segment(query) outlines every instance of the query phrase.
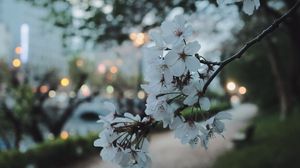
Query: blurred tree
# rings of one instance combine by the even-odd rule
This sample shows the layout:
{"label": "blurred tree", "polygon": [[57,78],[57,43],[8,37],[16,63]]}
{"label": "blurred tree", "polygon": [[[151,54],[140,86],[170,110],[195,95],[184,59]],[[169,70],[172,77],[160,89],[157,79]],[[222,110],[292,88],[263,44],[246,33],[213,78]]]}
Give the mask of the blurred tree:
{"label": "blurred tree", "polygon": [[[58,90],[60,86],[60,80],[55,70],[51,70],[45,73],[38,81],[38,86],[35,87],[26,79],[27,75],[22,69],[10,68],[6,63],[2,61],[0,66],[1,70],[0,77],[0,97],[1,95],[0,104],[0,113],[1,111],[0,120],[1,125],[0,134],[1,138],[4,140],[8,139],[9,131],[4,131],[3,129],[10,126],[13,128],[15,142],[13,146],[18,148],[23,135],[30,135],[35,142],[42,142],[44,139],[44,135],[41,128],[43,126],[57,138],[60,134],[64,125],[78,107],[82,104],[86,102],[92,101],[93,98],[98,95],[99,91],[92,92],[89,96],[83,97],[79,97],[79,89],[85,82],[88,76],[87,72],[75,68],[70,68],[71,79],[74,85],[69,86],[74,91],[74,96],[68,98],[65,107],[61,109],[59,108],[48,108],[45,102],[49,100],[49,93],[50,91],[54,92]],[[49,111],[54,110],[50,116]],[[7,148],[12,145],[7,144]],[[71,61],[71,67],[73,62]]]}
{"label": "blurred tree", "polygon": [[[248,97],[252,100],[258,103],[265,108],[280,108],[281,114],[281,118],[284,119],[287,113],[293,109],[299,103],[296,101],[300,99],[299,84],[300,77],[298,73],[300,65],[299,54],[299,47],[297,47],[300,41],[300,36],[299,32],[295,32],[295,28],[299,27],[300,19],[299,12],[295,12],[285,23],[286,26],[280,27],[281,31],[277,31],[271,36],[262,41],[262,45],[257,45],[256,48],[249,50],[248,55],[238,62],[234,63],[225,70],[224,74],[228,77],[234,78],[249,88]],[[258,13],[249,20],[249,18],[244,18],[248,21],[246,27],[237,36],[238,41],[236,42],[236,46],[249,39],[249,34],[253,34],[253,30],[262,30],[266,25],[271,24],[271,22],[274,18],[278,18],[281,14],[293,5],[296,1],[277,1],[277,3],[269,4],[265,1],[261,1],[262,7]]]}
{"label": "blurred tree", "polygon": [[115,40],[119,43],[128,39],[128,35],[134,27],[141,31],[145,31],[152,27],[157,26],[162,22],[167,14],[175,7],[183,7],[187,12],[196,11],[195,2],[191,0],[185,1],[175,1],[141,0],[137,1],[129,0],[116,0],[112,1],[108,0],[89,0],[85,1],[69,0],[47,0],[43,1],[37,0],[21,0],[26,1],[35,6],[46,8],[48,11],[48,16],[46,20],[51,22],[55,26],[63,28],[64,32],[63,37],[65,40],[73,36],[77,36],[82,37],[85,41],[102,42],[109,40]]}
{"label": "blurred tree", "polygon": [[[49,14],[47,20],[59,27],[65,28],[63,38],[67,39],[74,36],[80,36],[86,41],[93,41],[97,43],[101,43],[108,40],[116,40],[120,43],[128,38],[128,34],[134,29],[141,31],[145,31],[152,27],[158,26],[171,10],[176,7],[181,7],[185,13],[189,13],[195,11],[197,1],[188,0],[186,1],[153,1],[147,0],[133,1],[129,0],[127,1],[119,0],[111,1],[105,0],[101,1],[91,0],[84,1],[76,0],[58,0],[54,1],[50,0],[41,1],[37,0],[24,0],[36,6],[48,9]],[[266,65],[270,65],[271,74],[273,74],[278,94],[278,100],[280,100],[282,114],[285,114],[295,103],[299,99],[300,91],[300,78],[298,74],[300,70],[300,50],[298,46],[300,43],[300,13],[296,12],[285,22],[286,28],[284,29],[287,33],[291,46],[291,52],[286,57],[285,61],[287,64],[282,63],[276,56],[278,52],[269,53]],[[250,20],[262,20],[260,25],[266,25],[266,22],[282,15],[285,11],[293,6],[298,0],[261,0],[261,5],[259,17],[254,17]],[[268,49],[273,48],[278,48],[278,40],[273,38],[266,41],[266,46]],[[209,0],[209,2],[216,4],[216,0]],[[235,4],[241,7],[241,1]],[[249,18],[245,17],[246,21]]]}

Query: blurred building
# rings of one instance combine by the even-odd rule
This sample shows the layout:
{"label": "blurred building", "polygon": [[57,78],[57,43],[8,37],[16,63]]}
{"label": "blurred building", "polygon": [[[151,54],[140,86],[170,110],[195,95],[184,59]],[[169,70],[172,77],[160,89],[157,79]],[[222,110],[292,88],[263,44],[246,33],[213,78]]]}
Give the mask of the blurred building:
{"label": "blurred building", "polygon": [[[61,30],[53,26],[42,20],[43,16],[46,14],[44,10],[33,7],[26,3],[18,0],[0,0],[0,58],[5,57],[9,61],[19,56],[24,65],[28,66],[32,71],[33,75],[38,75],[54,67],[58,69],[63,74],[67,74],[67,67],[66,65],[68,60],[64,56],[64,51],[62,47],[61,36]],[[21,53],[17,53],[21,51]]]}
{"label": "blurred building", "polygon": [[6,27],[3,23],[2,24],[0,19],[0,59],[3,58],[7,60],[8,58],[9,53],[10,49],[9,48],[10,40],[11,38],[9,33]]}
{"label": "blurred building", "polygon": [[[28,3],[18,0],[0,0],[0,58],[5,57],[8,62],[17,57],[19,57],[23,61],[23,65],[27,66],[31,69],[33,69],[33,76],[37,76],[43,73],[49,69],[56,68],[63,75],[68,74],[68,68],[67,64],[70,59],[63,47],[61,35],[63,31],[59,28],[55,27],[50,23],[45,22],[43,19],[47,14],[46,10],[41,8],[33,7]],[[123,45],[112,49],[101,46],[95,48],[88,51],[84,51],[80,54],[82,56],[95,61],[95,63],[107,65],[107,69],[113,66],[117,66],[119,71],[127,75],[132,76],[138,75],[138,66],[137,66],[140,53],[137,48],[130,43],[126,43]],[[21,47],[22,50],[22,54],[18,55],[15,51],[17,47]],[[79,47],[72,44],[68,44],[72,47]]]}

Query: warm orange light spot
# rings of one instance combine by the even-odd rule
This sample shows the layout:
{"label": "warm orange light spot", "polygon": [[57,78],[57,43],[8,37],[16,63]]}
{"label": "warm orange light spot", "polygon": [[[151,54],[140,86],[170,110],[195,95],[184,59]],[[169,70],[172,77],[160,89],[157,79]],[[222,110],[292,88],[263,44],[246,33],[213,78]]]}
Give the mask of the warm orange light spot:
{"label": "warm orange light spot", "polygon": [[238,90],[240,94],[244,95],[245,93],[246,95],[247,89],[246,88],[242,86],[243,87],[239,87],[239,90]]}
{"label": "warm orange light spot", "polygon": [[137,33],[133,32],[131,33],[130,33],[129,37],[133,42],[134,45],[138,47],[141,46],[148,41],[148,37],[146,33]]}
{"label": "warm orange light spot", "polygon": [[62,131],[60,134],[60,138],[64,140],[68,139],[69,137],[69,133],[66,131]]}
{"label": "warm orange light spot", "polygon": [[20,59],[17,58],[13,60],[12,63],[13,67],[18,68],[22,65],[20,64],[22,64]]}
{"label": "warm orange light spot", "polygon": [[118,72],[118,68],[116,66],[112,66],[110,69],[110,72],[114,74]]}
{"label": "warm orange light spot", "polygon": [[43,94],[48,92],[49,88],[47,85],[42,85],[40,88],[40,92],[43,93]]}
{"label": "warm orange light spot", "polygon": [[137,33],[133,32],[131,33],[130,33],[129,37],[131,40],[135,40],[137,36]]}
{"label": "warm orange light spot", "polygon": [[21,54],[22,52],[22,48],[20,47],[16,47],[15,50],[16,55],[17,54]]}
{"label": "warm orange light spot", "polygon": [[144,99],[146,95],[144,91],[140,90],[137,94],[137,97],[140,99]]}
{"label": "warm orange light spot", "polygon": [[69,85],[70,83],[69,79],[65,77],[66,78],[62,78],[60,82],[61,85],[65,87]]}

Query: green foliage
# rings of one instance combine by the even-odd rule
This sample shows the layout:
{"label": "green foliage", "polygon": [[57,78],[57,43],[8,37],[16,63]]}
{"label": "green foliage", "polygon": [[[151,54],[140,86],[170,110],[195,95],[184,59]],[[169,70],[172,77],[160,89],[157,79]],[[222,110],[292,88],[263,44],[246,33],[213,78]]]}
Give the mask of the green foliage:
{"label": "green foliage", "polygon": [[254,122],[256,126],[253,143],[247,145],[243,148],[230,151],[226,153],[218,159],[214,167],[217,168],[264,168],[268,167],[277,168],[282,168],[286,167],[291,168],[296,168],[300,167],[300,163],[298,157],[300,154],[300,147],[299,143],[300,137],[300,123],[299,125],[300,113],[295,113],[287,118],[285,121],[279,121],[278,116],[274,115],[270,116],[268,115],[257,118]]}
{"label": "green foliage", "polygon": [[9,68],[6,62],[2,59],[0,59],[0,84],[10,80],[11,77],[8,75],[10,71],[9,72]]}
{"label": "green foliage", "polygon": [[[282,27],[282,28],[272,34],[272,37],[268,37],[257,44],[252,48],[247,51],[242,58],[238,60],[233,62],[225,68],[222,73],[223,77],[223,82],[226,80],[231,80],[247,88],[247,93],[245,98],[257,104],[262,108],[269,108],[279,109],[279,103],[278,91],[276,87],[276,83],[278,79],[275,78],[268,55],[271,54],[273,55],[275,60],[278,67],[279,74],[283,81],[285,87],[289,86],[288,85],[289,79],[289,69],[292,65],[289,61],[293,55],[293,50],[289,36],[286,35],[286,27]],[[237,45],[241,45],[257,32],[259,32],[264,29],[267,25],[271,24],[272,19],[268,18],[266,14],[262,13],[258,13],[257,17],[253,16],[253,18],[247,22],[247,26],[238,34]],[[275,45],[272,47],[269,46],[270,41]],[[255,32],[252,30],[256,30]]]}
{"label": "green foliage", "polygon": [[76,58],[71,59],[69,63],[69,74],[71,78],[72,83],[75,84],[75,90],[78,90],[81,86],[86,80],[89,76],[90,72],[91,74],[93,64],[89,60],[78,57],[74,57]]}
{"label": "green foliage", "polygon": [[86,137],[72,137],[66,140],[56,139],[58,140],[50,140],[43,143],[32,149],[31,149],[24,153],[14,150],[2,152],[0,154],[0,168],[21,168],[25,167],[29,165],[34,165],[35,167],[50,168],[56,167],[69,164],[70,162],[74,162],[78,159],[84,158],[94,154],[99,151],[93,146],[93,141],[98,137],[93,134]]}
{"label": "green foliage", "polygon": [[[209,113],[215,114],[221,111],[227,110],[231,108],[231,106],[229,102],[223,101],[225,102],[222,102],[215,104],[212,105],[209,111]],[[185,118],[194,117],[201,117],[203,113],[204,114],[208,112],[204,112],[199,109],[195,109],[195,108],[190,107],[188,108],[187,108],[181,112]]]}

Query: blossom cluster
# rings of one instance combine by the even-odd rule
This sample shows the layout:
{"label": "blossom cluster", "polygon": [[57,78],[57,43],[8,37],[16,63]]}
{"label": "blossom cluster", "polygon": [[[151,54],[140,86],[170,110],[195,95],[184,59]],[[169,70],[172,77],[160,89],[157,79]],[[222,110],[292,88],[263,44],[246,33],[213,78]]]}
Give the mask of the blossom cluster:
{"label": "blossom cluster", "polygon": [[[216,134],[222,134],[225,128],[223,120],[231,119],[231,114],[224,112],[220,112],[215,115],[208,112],[210,108],[210,100],[205,95],[204,86],[207,81],[214,71],[214,65],[202,63],[205,59],[197,53],[200,49],[200,44],[196,41],[189,42],[188,39],[193,33],[191,26],[187,25],[183,15],[177,15],[173,21],[164,21],[158,31],[151,31],[150,36],[154,45],[144,50],[144,56],[146,60],[145,84],[141,86],[147,94],[145,117],[129,114],[131,113],[118,114],[112,104],[106,103],[112,113],[99,119],[103,129],[94,145],[102,148],[101,155],[102,159],[116,163],[124,167],[150,167],[151,160],[148,154],[148,142],[147,137],[150,130],[158,123],[162,123],[164,127],[173,130],[176,138],[180,139],[183,144],[190,144],[193,148],[200,144],[206,148],[210,139]],[[184,109],[191,112],[188,116],[184,113]],[[202,116],[209,116],[203,118]]]}
{"label": "blossom cluster", "polygon": [[[242,9],[246,14],[251,15],[253,14],[254,10],[257,10],[260,6],[260,0],[243,0],[243,5]],[[234,2],[234,0],[217,0],[217,2],[219,5],[223,5],[230,4]]]}
{"label": "blossom cluster", "polygon": [[[173,21],[163,21],[160,31],[154,31],[150,32],[150,36],[154,43],[154,46],[145,49],[145,58],[147,58],[147,67],[145,75],[145,79],[147,83],[142,86],[148,95],[145,113],[153,118],[154,120],[162,122],[164,127],[168,127],[175,132],[175,137],[180,139],[183,144],[189,144],[193,147],[200,143],[207,149],[207,143],[210,137],[215,133],[223,133],[224,126],[221,120],[230,118],[230,114],[222,112],[217,115],[204,123],[199,122],[198,113],[204,113],[210,109],[210,100],[204,94],[203,88],[205,83],[211,75],[213,71],[213,67],[208,64],[202,64],[201,62],[204,58],[199,56],[197,53],[200,49],[200,44],[196,41],[188,42],[188,38],[192,35],[192,29],[190,25],[187,25],[183,15],[177,15]],[[182,112],[182,107],[187,108],[196,113],[196,115],[185,116]]]}
{"label": "blossom cluster", "polygon": [[151,120],[150,116],[142,118],[138,115],[133,115],[130,113],[124,113],[123,115],[117,114],[115,106],[111,103],[105,102],[104,105],[110,112],[107,116],[99,118],[101,119],[98,121],[102,127],[102,131],[99,135],[99,139],[94,142],[94,146],[102,148],[100,155],[103,160],[113,162],[118,164],[126,168],[141,168],[139,167],[147,168],[151,167],[151,160],[148,154],[148,149],[149,143],[145,136],[149,133],[149,128],[151,125]]}

